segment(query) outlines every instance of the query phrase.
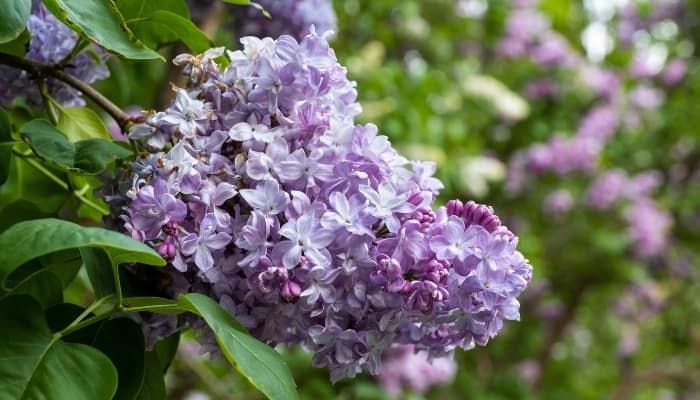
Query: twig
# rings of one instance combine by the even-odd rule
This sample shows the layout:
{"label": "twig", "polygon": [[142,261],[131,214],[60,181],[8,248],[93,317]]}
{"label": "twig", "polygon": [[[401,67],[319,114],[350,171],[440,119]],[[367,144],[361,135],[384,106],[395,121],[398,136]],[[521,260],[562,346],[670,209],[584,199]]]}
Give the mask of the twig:
{"label": "twig", "polygon": [[49,94],[47,88],[45,79],[38,79],[37,82],[41,96],[42,96],[47,112],[50,119],[53,124],[58,124],[58,117],[51,101],[52,100]]}
{"label": "twig", "polygon": [[540,367],[540,371],[534,383],[534,388],[540,388],[547,371],[555,345],[560,342],[569,326],[574,320],[585,292],[589,285],[588,281],[583,281],[574,291],[571,298],[567,301],[564,312],[555,320],[543,347],[537,357],[537,362]]}
{"label": "twig", "polygon": [[126,130],[127,126],[132,122],[132,118],[103,95],[88,84],[77,78],[67,73],[56,66],[36,62],[11,55],[0,53],[0,64],[5,64],[17,68],[22,69],[37,75],[40,79],[44,77],[51,77],[62,81],[81,92],[87,97],[96,103],[112,116],[122,129]]}
{"label": "twig", "polygon": [[619,386],[613,391],[610,398],[613,400],[618,400],[629,399],[640,386],[651,386],[656,385],[661,382],[673,381],[678,384],[685,383],[695,383],[700,381],[700,372],[682,365],[674,365],[669,362],[664,365],[658,365],[647,370],[633,375],[623,379]]}

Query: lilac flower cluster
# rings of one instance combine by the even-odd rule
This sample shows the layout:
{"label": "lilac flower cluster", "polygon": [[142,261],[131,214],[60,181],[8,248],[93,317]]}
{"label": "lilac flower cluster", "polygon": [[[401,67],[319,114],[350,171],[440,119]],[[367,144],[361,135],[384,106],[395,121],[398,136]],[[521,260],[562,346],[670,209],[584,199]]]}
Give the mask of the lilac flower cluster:
{"label": "lilac flower cluster", "polygon": [[[569,46],[555,44],[566,40],[551,27],[551,22],[546,15],[537,9],[537,1],[513,1],[514,10],[508,18],[505,36],[499,44],[499,50],[505,58],[527,58],[542,67],[546,76],[527,85],[523,90],[529,97],[535,99],[557,97],[557,85],[551,78],[551,68],[560,68],[578,75],[580,80],[595,96],[596,101],[581,119],[572,135],[556,132],[547,142],[537,143],[516,153],[509,164],[509,188],[516,193],[524,187],[529,177],[526,171],[542,174],[551,172],[562,176],[574,172],[594,173],[598,168],[598,160],[608,141],[621,127],[639,129],[644,119],[665,102],[663,92],[656,87],[652,78],[658,78],[658,83],[665,85],[677,85],[687,73],[687,66],[683,58],[673,58],[660,70],[653,71],[648,68],[649,49],[640,49],[625,70],[606,69],[592,63]],[[649,29],[656,23],[678,14],[680,2],[671,1],[666,4],[654,4],[653,20],[646,24],[636,24],[634,30]],[[623,21],[636,10],[631,6],[621,12]],[[551,54],[540,55],[544,49],[551,49]],[[554,41],[554,44],[544,44],[544,40]],[[559,60],[562,62],[547,62],[547,60]]]}
{"label": "lilac flower cluster", "polygon": [[[270,13],[270,18],[265,17],[258,8],[247,6],[230,6],[235,18],[233,28],[238,36],[277,37],[283,35],[293,35],[298,41],[308,34],[311,26],[315,27],[318,32],[337,31],[337,21],[332,1],[328,0],[258,0],[257,3]],[[203,19],[201,10],[209,8],[212,3],[210,0],[189,0],[190,8],[199,19]]]}
{"label": "lilac flower cluster", "polygon": [[608,210],[620,201],[626,200],[629,204],[624,216],[627,223],[629,236],[632,241],[636,255],[640,257],[648,257],[660,255],[665,251],[668,245],[668,238],[672,224],[672,216],[666,211],[661,209],[652,197],[653,192],[661,185],[662,179],[659,172],[649,171],[630,177],[623,171],[619,169],[613,169],[601,173],[588,188],[586,199],[588,206],[600,210]]}
{"label": "lilac flower cluster", "polygon": [[445,357],[430,359],[426,352],[415,352],[413,345],[403,345],[390,348],[384,353],[382,371],[378,377],[378,381],[387,393],[395,398],[401,397],[404,385],[416,393],[425,393],[431,386],[451,382],[455,377],[457,370],[457,364],[453,359]]}
{"label": "lilac flower cluster", "polygon": [[[150,114],[147,122],[132,129],[130,139],[142,141],[146,150],[133,165],[133,173],[125,187],[126,206],[120,211],[124,229],[133,237],[156,248],[172,265],[175,284],[171,292],[198,291],[215,298],[257,337],[271,344],[300,344],[314,352],[314,365],[329,367],[333,381],[366,370],[377,375],[384,351],[394,344],[409,344],[433,357],[450,355],[456,347],[466,349],[485,344],[501,330],[504,320],[519,320],[518,296],[531,280],[532,267],[516,248],[517,240],[488,206],[455,200],[433,211],[432,204],[443,184],[433,176],[435,164],[408,160],[399,155],[374,125],[354,125],[354,116],[360,112],[354,83],[349,81],[325,38],[312,30],[300,43],[288,35],[278,39],[242,37],[243,50],[228,53],[231,63],[223,70],[212,60],[223,54],[223,49],[212,49],[200,56],[180,55],[175,60],[190,77],[190,89],[178,89],[176,101],[165,111]],[[204,335],[201,340],[211,348],[214,340]]]}
{"label": "lilac flower cluster", "polygon": [[[40,2],[34,2],[27,24],[27,28],[31,36],[25,59],[48,64],[55,64],[63,61],[71,52],[78,41],[78,34],[55,18]],[[29,72],[2,65],[0,69],[0,104],[10,103],[18,96],[25,96],[29,104],[39,107],[43,102],[38,86]],[[91,83],[109,76],[109,71],[104,63],[107,54],[95,46],[90,46],[68,61],[65,71],[70,74],[87,83]],[[62,82],[49,77],[46,81],[48,91],[52,98],[64,106],[81,106],[85,104],[80,92]]]}
{"label": "lilac flower cluster", "polygon": [[578,62],[577,54],[571,49],[567,39],[556,31],[552,29],[550,21],[541,13],[535,9],[535,4],[529,3],[522,4],[514,4],[515,9],[508,17],[505,35],[501,40],[497,50],[502,57],[509,58],[518,58],[526,56],[539,65],[549,67],[572,66]]}
{"label": "lilac flower cluster", "polygon": [[619,42],[623,45],[628,46],[633,46],[635,35],[643,31],[648,31],[656,24],[668,19],[677,20],[681,18],[685,9],[684,1],[678,0],[650,0],[647,5],[647,10],[641,11],[633,2],[622,7],[619,14],[618,22],[616,31],[618,35]]}

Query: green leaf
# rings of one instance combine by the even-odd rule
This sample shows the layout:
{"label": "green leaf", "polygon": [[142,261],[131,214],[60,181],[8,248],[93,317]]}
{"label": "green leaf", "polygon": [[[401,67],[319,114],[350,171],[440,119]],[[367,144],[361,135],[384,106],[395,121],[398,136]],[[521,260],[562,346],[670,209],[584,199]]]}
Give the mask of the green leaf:
{"label": "green leaf", "polygon": [[[29,201],[21,199],[10,202],[10,203],[0,207],[0,232],[21,221],[32,219],[36,219],[50,216],[50,213],[47,213],[39,209],[36,205]],[[0,194],[0,203],[2,203],[2,194]]]}
{"label": "green leaf", "polygon": [[116,0],[117,7],[128,24],[137,19],[149,17],[154,12],[160,10],[167,10],[185,18],[189,19],[190,15],[189,8],[185,0],[151,0],[147,1],[139,0]]}
{"label": "green leaf", "polygon": [[4,109],[0,108],[0,184],[4,183],[8,177],[10,165],[10,159],[12,156],[12,145],[2,144],[4,143],[13,141],[11,134],[11,129],[9,117],[7,113]]}
{"label": "green leaf", "polygon": [[12,55],[23,58],[26,54],[31,35],[27,29],[24,29],[16,38],[8,42],[0,44],[0,52]]}
{"label": "green leaf", "polygon": [[97,334],[90,344],[107,355],[117,369],[119,380],[117,390],[113,398],[117,400],[134,399],[139,393],[144,379],[145,347],[145,340],[141,329],[137,323],[127,318],[118,318],[102,322],[97,330]]}
{"label": "green leaf", "polygon": [[96,298],[99,299],[107,296],[116,293],[116,285],[111,267],[110,259],[104,250],[99,248],[83,247],[80,251],[93,292]]}
{"label": "green leaf", "polygon": [[165,265],[165,261],[152,249],[146,245],[120,233],[98,228],[88,228],[63,220],[48,218],[21,222],[17,224],[0,234],[0,286],[4,285],[7,276],[21,265],[34,258],[54,252],[72,248],[89,247],[99,247],[105,251],[113,265],[129,262],[137,262],[152,265]]}
{"label": "green leaf", "polygon": [[57,128],[61,132],[72,142],[77,142],[81,140],[97,138],[108,139],[112,138],[102,119],[91,109],[83,107],[62,108]]}
{"label": "green leaf", "polygon": [[155,351],[149,351],[145,353],[145,370],[143,382],[141,389],[136,399],[141,400],[161,400],[165,399],[166,392],[163,372],[161,371],[158,356]]}
{"label": "green leaf", "polygon": [[31,10],[32,2],[31,0],[0,0],[0,20],[3,22],[0,25],[0,43],[4,43],[12,40],[18,37],[24,30]]}
{"label": "green leaf", "polygon": [[88,174],[97,174],[105,170],[108,164],[117,159],[122,159],[132,156],[132,152],[128,149],[110,141],[102,139],[88,139],[71,143],[62,132],[56,129],[48,120],[37,119],[24,124],[20,130],[20,135],[28,144],[37,156],[45,160],[52,162],[64,170]]}
{"label": "green leaf", "polygon": [[194,52],[202,52],[212,45],[209,40],[191,21],[189,9],[184,0],[153,0],[146,2],[139,0],[117,0],[116,4],[130,28],[138,38],[151,47],[155,48],[181,40]]}
{"label": "green leaf", "polygon": [[[44,214],[52,214],[58,211],[70,196],[70,192],[63,188],[40,172],[25,160],[19,157],[13,155],[10,159],[9,173],[7,179],[0,187],[0,209],[4,215],[6,212],[5,208],[19,201],[25,201],[30,203],[35,206],[37,211]],[[30,211],[31,207],[24,206],[20,206],[20,210]],[[60,177],[62,173],[60,170],[55,173]],[[0,224],[4,224],[6,220],[3,219]],[[9,215],[13,219],[17,215]],[[35,212],[32,216],[39,216]],[[53,169],[47,168],[53,172]]]}
{"label": "green leaf", "polygon": [[217,341],[224,355],[248,381],[270,399],[297,399],[296,386],[290,371],[284,360],[273,348],[249,335],[241,325],[215,301],[204,295],[195,293],[178,296],[178,301],[188,310],[202,317],[215,334]]}
{"label": "green leaf", "polygon": [[39,302],[44,309],[45,309],[60,303],[63,301],[63,287],[59,278],[52,272],[46,269],[42,269],[26,278],[4,295],[0,297],[4,297],[19,294],[24,294],[29,295]]}
{"label": "green leaf", "polygon": [[104,48],[131,59],[151,59],[162,58],[158,53],[148,48],[136,38],[132,31],[128,28],[121,14],[112,0],[43,0],[45,4],[57,18]]}
{"label": "green leaf", "polygon": [[53,253],[40,257],[39,262],[46,268],[56,275],[60,280],[63,287],[64,288],[68,287],[79,271],[83,264],[80,252],[74,248],[69,250],[63,251]]}
{"label": "green leaf", "polygon": [[133,156],[132,151],[122,145],[103,139],[90,139],[81,141],[75,143],[75,169],[88,174],[96,174],[105,170],[108,164],[118,159],[123,159]]}
{"label": "green leaf", "polygon": [[74,165],[75,153],[75,149],[72,143],[68,141],[64,134],[55,128],[49,121],[41,119],[36,119],[27,123],[20,128],[20,134],[33,150],[39,157],[53,161],[60,165],[72,167]]}
{"label": "green leaf", "polygon": [[117,385],[117,372],[107,356],[94,348],[81,344],[63,342],[53,335],[48,326],[39,303],[27,295],[11,296],[0,301],[0,356],[0,376],[0,400],[29,399],[75,400],[109,400],[114,395]]}
{"label": "green leaf", "polygon": [[189,19],[165,10],[158,10],[143,19],[133,23],[133,29],[142,40],[150,46],[157,47],[177,40],[181,40],[195,53],[202,53],[213,45],[207,36]]}
{"label": "green leaf", "polygon": [[177,332],[155,343],[153,347],[153,351],[157,356],[161,373],[166,373],[171,363],[177,352],[180,340],[180,333]]}

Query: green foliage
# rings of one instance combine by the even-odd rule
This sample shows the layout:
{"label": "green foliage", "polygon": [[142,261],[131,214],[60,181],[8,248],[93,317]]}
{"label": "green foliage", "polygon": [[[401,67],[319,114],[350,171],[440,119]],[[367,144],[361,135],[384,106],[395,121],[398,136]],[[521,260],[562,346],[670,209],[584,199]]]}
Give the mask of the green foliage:
{"label": "green foliage", "polygon": [[0,395],[1,400],[48,398],[60,400],[106,400],[111,399],[117,387],[117,372],[107,356],[93,348],[82,344],[64,342],[52,333],[47,324],[40,305],[29,296],[12,296],[0,301],[0,318],[3,328],[0,332],[0,359],[13,362],[0,361],[0,386],[4,387]]}
{"label": "green foliage", "polygon": [[212,299],[202,294],[194,293],[180,296],[178,301],[185,309],[201,316],[207,323],[214,333],[224,355],[249,382],[269,398],[282,400],[298,398],[294,381],[286,364],[279,354],[273,349],[249,335],[241,325],[226,311]]}
{"label": "green foliage", "polygon": [[10,42],[20,36],[25,29],[26,22],[29,16],[32,4],[32,0],[0,0],[0,18],[3,22],[0,26],[0,43]]}
{"label": "green foliage", "polygon": [[0,53],[11,54],[19,57],[23,57],[26,53],[28,44],[31,36],[28,30],[24,29],[16,38],[8,42],[0,44]]}
{"label": "green foliage", "polygon": [[91,139],[81,140],[71,143],[62,132],[55,128],[48,120],[36,119],[22,126],[20,133],[38,157],[54,163],[60,168],[68,171],[89,174],[96,174],[104,171],[107,166],[115,160],[132,156],[132,151],[120,145],[104,139]]}
{"label": "green foliage", "polygon": [[131,59],[149,59],[162,58],[158,53],[146,47],[134,34],[128,27],[123,17],[112,0],[103,1],[81,0],[45,0],[44,3],[58,19],[104,48]]}
{"label": "green foliage", "polygon": [[142,20],[133,23],[133,29],[146,44],[152,47],[156,47],[173,42],[173,38],[180,39],[195,53],[201,53],[211,47],[211,42],[201,30],[189,19],[169,11],[161,10],[156,10]]}
{"label": "green foliage", "polygon": [[13,251],[4,251],[0,253],[0,285],[5,286],[8,275],[28,261],[40,256],[54,252],[73,248],[90,247],[98,247],[105,251],[111,263],[115,265],[128,262],[139,262],[152,265],[164,265],[164,261],[153,249],[122,234],[99,228],[86,228],[70,222],[56,219],[40,219],[18,223],[0,234],[0,249],[13,249]]}
{"label": "green foliage", "polygon": [[77,142],[81,140],[96,138],[111,139],[111,136],[106,127],[102,119],[91,109],[83,107],[73,107],[69,108],[62,108],[60,118],[57,125],[58,130],[64,134],[72,142]]}

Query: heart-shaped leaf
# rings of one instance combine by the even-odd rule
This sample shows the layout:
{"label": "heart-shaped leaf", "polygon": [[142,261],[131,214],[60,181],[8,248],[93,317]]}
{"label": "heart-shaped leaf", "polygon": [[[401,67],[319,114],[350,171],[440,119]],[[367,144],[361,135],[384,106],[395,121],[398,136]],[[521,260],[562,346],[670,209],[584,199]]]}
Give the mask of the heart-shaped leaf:
{"label": "heart-shaped leaf", "polygon": [[81,344],[64,342],[51,332],[44,317],[41,307],[34,299],[26,295],[10,296],[0,302],[0,360],[6,360],[0,363],[0,400],[19,399],[86,400],[110,400],[117,389],[117,371],[107,356],[92,347]]}

